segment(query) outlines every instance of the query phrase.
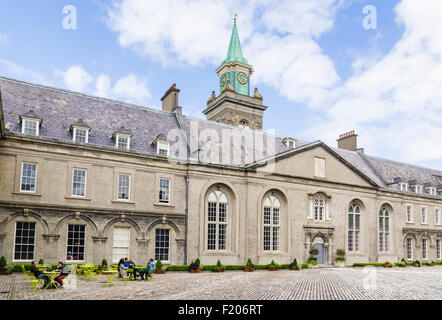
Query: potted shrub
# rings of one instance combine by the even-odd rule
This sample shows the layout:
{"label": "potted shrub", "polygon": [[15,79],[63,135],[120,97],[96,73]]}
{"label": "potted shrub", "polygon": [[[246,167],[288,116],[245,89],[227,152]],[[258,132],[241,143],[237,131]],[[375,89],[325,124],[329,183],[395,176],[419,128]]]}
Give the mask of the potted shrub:
{"label": "potted shrub", "polygon": [[202,272],[202,269],[200,264],[200,260],[201,259],[197,258],[194,263],[193,260],[189,266],[189,272],[192,273],[198,273]]}
{"label": "potted shrub", "polygon": [[434,267],[435,264],[434,261],[432,261],[428,263],[428,266],[433,267]]}
{"label": "potted shrub", "polygon": [[277,270],[281,267],[278,264],[277,265],[273,259],[270,264],[267,267],[268,271],[279,271]]}
{"label": "potted shrub", "polygon": [[4,256],[3,255],[0,259],[0,275],[9,275],[11,273],[8,267],[7,262]]}
{"label": "potted shrub", "polygon": [[109,266],[108,267],[108,263],[106,259],[103,259],[100,266],[99,265],[99,269],[100,273],[104,271],[108,270]]}
{"label": "potted shrub", "polygon": [[254,264],[253,264],[251,259],[249,258],[245,267],[244,266],[244,271],[247,272],[253,272],[255,271],[255,267]]}
{"label": "potted shrub", "polygon": [[405,258],[401,258],[403,259],[399,262],[399,267],[407,267],[407,264]]}
{"label": "potted shrub", "polygon": [[345,260],[346,262],[345,256],[346,254],[344,249],[337,249],[336,252],[336,256],[337,256],[335,260],[335,265],[337,265],[339,267],[345,267]]}
{"label": "potted shrub", "polygon": [[414,267],[421,267],[421,264],[419,260],[416,260],[413,264]]}
{"label": "potted shrub", "polygon": [[392,268],[393,265],[389,262],[385,262],[383,266],[385,267],[383,268]]}
{"label": "potted shrub", "polygon": [[219,259],[217,262],[217,264],[213,270],[212,268],[212,272],[224,272],[224,267]]}
{"label": "potted shrub", "polygon": [[319,255],[319,250],[315,248],[311,248],[309,252],[310,256],[307,260],[307,265],[308,263],[309,268],[317,268],[318,266],[318,261],[316,256]]}
{"label": "potted shrub", "polygon": [[295,258],[291,264],[290,263],[289,269],[292,270],[299,270],[299,269],[296,258]]}
{"label": "potted shrub", "polygon": [[44,265],[44,260],[41,258],[38,263],[38,265]]}
{"label": "potted shrub", "polygon": [[156,261],[156,266],[154,272],[156,274],[164,274],[165,272],[164,267],[160,259],[158,259],[157,263]]}

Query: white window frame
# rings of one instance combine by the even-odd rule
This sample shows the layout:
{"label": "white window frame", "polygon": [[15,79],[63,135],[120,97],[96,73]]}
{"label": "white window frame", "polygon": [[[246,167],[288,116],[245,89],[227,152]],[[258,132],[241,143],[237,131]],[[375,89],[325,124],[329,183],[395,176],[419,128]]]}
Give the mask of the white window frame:
{"label": "white window frame", "polygon": [[399,187],[400,185],[400,190],[403,191],[408,191],[408,184],[404,183],[400,183]]}
{"label": "white window frame", "polygon": [[442,240],[440,239],[436,239],[436,260],[438,260],[438,261],[442,260]]}
{"label": "white window frame", "polygon": [[[27,118],[23,117],[22,120],[22,129],[21,133],[24,134],[34,136],[39,136],[40,132],[39,130],[40,124],[40,120],[31,118]],[[36,123],[36,134],[34,135],[29,133],[25,133],[26,123],[28,122],[32,122]]]}
{"label": "white window frame", "polygon": [[[276,253],[281,252],[281,219],[282,209],[281,202],[279,198],[273,195],[269,195],[264,199],[263,212],[263,227],[262,231],[263,237],[263,251],[267,253]],[[269,249],[266,249],[265,234],[266,227],[269,231],[269,241],[268,245]],[[269,223],[266,223],[265,215],[268,209],[269,215]],[[275,212],[277,212],[277,224],[275,221]]]}
{"label": "white window frame", "polygon": [[[414,219],[413,218],[413,206],[409,204],[407,205],[406,206],[406,222],[409,223],[413,223]],[[410,213],[409,211],[410,209]]]}
{"label": "white window frame", "polygon": [[[156,145],[157,147],[157,154],[158,154],[165,156],[169,156],[170,152],[170,143],[161,141],[158,141]],[[161,154],[160,151],[161,150],[166,150],[167,154]]]}
{"label": "white window frame", "polygon": [[[347,251],[353,253],[357,253],[361,251],[361,242],[360,244],[361,236],[361,207],[358,203],[353,203],[349,205],[347,227],[348,232]],[[350,226],[350,216],[353,216],[353,226]],[[359,220],[359,226],[357,226],[356,221]],[[350,249],[350,238],[352,246]]]}
{"label": "white window frame", "polygon": [[[229,247],[229,232],[230,234],[229,225],[230,221],[229,214],[229,203],[227,195],[223,191],[217,190],[209,193],[206,203],[206,237],[205,246],[208,252],[226,252]],[[209,248],[209,225],[214,225],[215,229],[215,239],[214,237],[215,244],[215,248]],[[220,248],[220,225],[224,226],[225,230],[224,248]],[[215,216],[214,214],[215,221],[209,221],[209,213],[210,203],[215,204]],[[223,204],[225,211],[225,221],[221,221],[221,212],[220,208]],[[215,197],[215,201],[211,200],[212,193]]]}
{"label": "white window frame", "polygon": [[[313,199],[313,220],[317,222],[324,222],[326,219],[326,209],[327,203],[326,205],[327,199],[323,196],[315,196]],[[321,203],[319,202],[323,201],[323,203],[322,205],[318,204],[317,206],[316,202]],[[320,209],[322,208],[322,213]]]}
{"label": "white window frame", "polygon": [[425,238],[421,240],[422,252],[422,260],[428,260],[428,239]]}
{"label": "white window frame", "polygon": [[[31,222],[20,221],[16,221],[15,223],[14,232],[14,236],[13,253],[13,257],[12,261],[14,262],[21,263],[27,263],[33,261],[35,257],[35,253],[36,241],[37,237],[36,236],[37,230],[37,226],[36,222],[31,221]],[[34,231],[34,245],[33,254],[32,252],[33,258],[29,260],[27,260],[15,259],[15,252],[16,252],[15,248],[16,244],[16,237],[17,223],[34,223],[35,226]]]}
{"label": "white window frame", "polygon": [[[116,134],[115,137],[115,145],[117,149],[124,150],[130,150],[130,145],[131,137],[130,135],[122,134]],[[124,148],[120,147],[120,142],[119,140],[120,138],[125,139],[127,139],[127,146]]]}
{"label": "white window frame", "polygon": [[[413,239],[411,238],[407,238],[406,241],[406,251],[407,261],[412,261],[414,256],[413,253]],[[410,252],[410,256],[409,254]]]}
{"label": "white window frame", "polygon": [[[120,257],[116,259],[114,259],[115,254],[114,251],[117,248],[122,248],[126,249],[127,248],[127,253],[126,257],[128,257],[130,256],[130,252],[131,246],[130,247],[131,237],[131,228],[129,227],[114,227],[113,235],[112,252],[112,259],[113,263],[118,263],[121,258],[123,258],[124,257]],[[129,236],[128,245],[127,247],[122,247],[122,246],[119,247],[115,245],[115,234],[117,229],[128,229]]]}
{"label": "white window frame", "polygon": [[[85,198],[87,194],[87,169],[75,168],[73,168],[72,173],[72,186],[71,193],[72,197],[83,198]],[[74,181],[75,171],[81,171],[85,172],[84,189],[84,195],[75,195],[74,192],[74,183],[77,183]]]}
{"label": "white window frame", "polygon": [[428,207],[421,207],[421,224],[423,224],[427,225],[428,223]]}
{"label": "white window frame", "polygon": [[[130,201],[131,183],[131,174],[125,173],[118,173],[117,190],[117,200],[120,201]],[[127,199],[121,198],[120,197],[120,187],[125,187],[120,185],[121,180],[121,176],[127,176],[129,177],[128,182],[128,189],[127,193],[128,197]]]}
{"label": "white window frame", "polygon": [[[166,260],[161,260],[161,261],[165,263],[169,263],[171,258],[171,233],[170,229],[164,228],[158,228],[156,229],[155,230],[155,260],[159,260],[157,258],[157,233],[159,231],[163,231],[161,232],[167,231],[168,235],[168,240],[167,253],[168,259]],[[160,249],[163,248],[163,249],[167,247],[159,247]],[[158,257],[160,259],[162,258],[160,257]]]}
{"label": "white window frame", "polygon": [[[167,178],[160,178],[159,181],[159,187],[158,202],[161,204],[170,204],[171,200],[171,179]],[[166,201],[162,199],[161,195],[163,195],[162,190],[163,192],[162,183],[163,181],[167,181],[168,182],[167,197],[167,201]]]}
{"label": "white window frame", "polygon": [[[37,163],[27,162],[22,162],[21,170],[20,183],[20,192],[27,193],[36,193],[37,187],[37,181],[38,175],[37,177],[38,171],[38,165]],[[35,165],[35,177],[33,178],[34,180],[34,189],[33,191],[29,190],[24,190],[22,189],[23,183],[22,184],[23,178],[23,174],[24,166],[25,164],[30,165]],[[32,178],[31,176],[30,178]]]}
{"label": "white window frame", "polygon": [[[87,238],[87,230],[86,225],[76,224],[68,224],[66,227],[67,232],[66,234],[66,238],[65,257],[65,262],[73,264],[82,263],[86,261],[86,256],[87,242],[86,244]],[[76,226],[74,225],[84,226],[84,241],[83,260],[74,260],[73,257],[74,257],[72,254],[72,260],[68,260],[67,258],[68,256],[68,252],[69,230],[69,226],[71,225]]]}
{"label": "white window frame", "polygon": [[[378,246],[379,252],[384,253],[389,253],[391,249],[391,243],[390,239],[391,235],[391,216],[390,211],[387,207],[383,206],[379,211],[378,216],[378,240],[379,244]],[[386,221],[388,221],[388,229],[384,226],[386,226]],[[382,225],[383,227],[381,231],[381,222],[379,221],[382,221]],[[381,241],[381,237],[382,239],[382,244]]]}
{"label": "white window frame", "polygon": [[[89,128],[74,126],[73,129],[73,142],[80,143],[88,143],[89,129]],[[85,131],[85,141],[77,141],[77,131],[81,130],[79,131]]]}
{"label": "white window frame", "polygon": [[324,158],[314,157],[314,176],[317,178],[326,178],[326,159]]}
{"label": "white window frame", "polygon": [[415,193],[420,194],[424,193],[423,192],[423,186],[419,185],[416,185],[415,188]]}

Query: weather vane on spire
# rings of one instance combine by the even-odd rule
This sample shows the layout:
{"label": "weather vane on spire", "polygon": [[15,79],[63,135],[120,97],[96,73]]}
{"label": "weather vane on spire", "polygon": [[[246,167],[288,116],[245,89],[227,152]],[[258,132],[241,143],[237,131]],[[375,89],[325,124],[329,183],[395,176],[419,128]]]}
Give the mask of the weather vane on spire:
{"label": "weather vane on spire", "polygon": [[234,23],[238,22],[237,21],[237,15],[235,12],[234,19]]}

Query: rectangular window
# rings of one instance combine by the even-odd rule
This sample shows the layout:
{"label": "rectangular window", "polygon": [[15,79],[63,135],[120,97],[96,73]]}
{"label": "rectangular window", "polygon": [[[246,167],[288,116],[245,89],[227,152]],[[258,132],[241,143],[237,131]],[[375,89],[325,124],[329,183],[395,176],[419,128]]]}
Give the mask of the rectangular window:
{"label": "rectangular window", "polygon": [[408,238],[406,243],[407,255],[407,260],[411,260],[413,259],[413,255],[412,240],[411,238]]}
{"label": "rectangular window", "polygon": [[78,128],[74,128],[74,142],[85,143],[89,142],[88,141],[88,130],[86,129]]}
{"label": "rectangular window", "polygon": [[216,209],[217,203],[209,202],[208,205],[208,221],[211,222],[216,222]]}
{"label": "rectangular window", "polygon": [[169,144],[160,142],[159,142],[157,144],[157,151],[159,155],[168,156],[169,154]]}
{"label": "rectangular window", "polygon": [[38,136],[39,134],[39,121],[35,120],[24,119],[23,122],[22,133],[25,134],[29,135]]}
{"label": "rectangular window", "polygon": [[125,136],[117,135],[117,139],[116,140],[117,144],[117,148],[119,149],[128,150],[130,149],[130,138],[127,136]]}
{"label": "rectangular window", "polygon": [[422,239],[422,258],[423,260],[427,260],[428,259],[427,254],[427,239]]}
{"label": "rectangular window", "polygon": [[129,200],[130,198],[130,175],[126,174],[119,174],[118,185],[118,200]]}
{"label": "rectangular window", "polygon": [[412,223],[413,219],[412,218],[412,206],[407,206],[407,221],[408,223]]}
{"label": "rectangular window", "polygon": [[425,208],[422,208],[422,224],[427,224],[427,208],[423,207]]}
{"label": "rectangular window", "polygon": [[67,249],[67,260],[81,261],[85,261],[85,225],[68,225]]}
{"label": "rectangular window", "polygon": [[439,209],[435,209],[435,223],[436,225],[440,225],[441,223],[441,210]]}
{"label": "rectangular window", "polygon": [[278,208],[273,208],[273,224],[275,225],[279,225],[280,217],[280,209]]}
{"label": "rectangular window", "polygon": [[87,171],[83,169],[75,169],[74,167],[73,171],[72,186],[72,196],[77,197],[85,197],[86,193],[86,183]]}
{"label": "rectangular window", "polygon": [[267,226],[265,226],[264,229],[264,251],[270,251],[271,249],[270,244],[271,242],[270,235],[271,237],[270,233],[271,227]]}
{"label": "rectangular window", "polygon": [[29,222],[16,222],[15,236],[14,251],[14,261],[30,261],[34,259],[35,234],[35,223]]}
{"label": "rectangular window", "polygon": [[227,225],[225,224],[219,224],[218,244],[218,250],[226,250],[226,237]]}
{"label": "rectangular window", "polygon": [[37,166],[37,164],[27,163],[22,163],[21,184],[20,191],[25,192],[35,192],[36,188]]}
{"label": "rectangular window", "polygon": [[208,224],[208,250],[216,250],[216,224]]}
{"label": "rectangular window", "polygon": [[167,229],[157,229],[156,231],[155,252],[155,260],[168,261],[169,261],[169,232],[171,232]]}
{"label": "rectangular window", "polygon": [[273,227],[273,251],[279,251],[280,247],[279,238],[280,240],[280,228],[278,227]]}
{"label": "rectangular window", "polygon": [[360,232],[359,231],[355,231],[355,251],[359,251],[359,236]]}
{"label": "rectangular window", "polygon": [[353,251],[353,244],[354,240],[353,238],[354,232],[352,231],[348,231],[348,251]]}
{"label": "rectangular window", "polygon": [[270,225],[270,223],[271,211],[270,213],[271,208],[265,207],[264,210],[264,224],[266,225]]}
{"label": "rectangular window", "polygon": [[160,180],[159,195],[159,202],[162,203],[170,203],[170,180],[161,178]]}
{"label": "rectangular window", "polygon": [[441,241],[442,240],[438,239],[436,241],[436,254],[437,260],[441,260],[442,258],[442,252]]}
{"label": "rectangular window", "polygon": [[113,242],[113,262],[116,263],[122,258],[129,257],[130,249],[130,228],[124,227],[115,227],[113,237],[114,235]]}

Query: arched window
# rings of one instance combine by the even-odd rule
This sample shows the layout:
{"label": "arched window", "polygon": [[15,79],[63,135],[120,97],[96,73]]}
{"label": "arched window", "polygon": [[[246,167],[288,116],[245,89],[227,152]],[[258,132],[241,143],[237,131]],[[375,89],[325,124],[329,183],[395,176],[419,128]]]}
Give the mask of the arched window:
{"label": "arched window", "polygon": [[390,223],[389,217],[390,219],[389,211],[386,207],[382,207],[379,212],[379,251],[382,252],[388,252],[390,249],[390,243],[389,239],[390,235],[390,226],[389,221]]}
{"label": "arched window", "polygon": [[409,260],[409,261],[413,259],[413,239],[411,238],[407,238],[406,241],[406,248],[407,260]]}
{"label": "arched window", "polygon": [[348,252],[356,252],[360,251],[360,216],[361,210],[359,204],[354,203],[350,205],[348,215]]}
{"label": "arched window", "polygon": [[323,196],[319,195],[314,197],[314,220],[317,221],[324,221],[325,219],[325,212],[326,214],[325,205],[325,199]]}
{"label": "arched window", "polygon": [[207,211],[207,250],[226,250],[227,244],[227,225],[228,203],[227,196],[223,192],[219,191],[214,191],[208,196]]}
{"label": "arched window", "polygon": [[280,230],[281,206],[280,202],[277,197],[272,195],[265,198],[264,202],[263,225],[263,239],[264,251],[280,251]]}

